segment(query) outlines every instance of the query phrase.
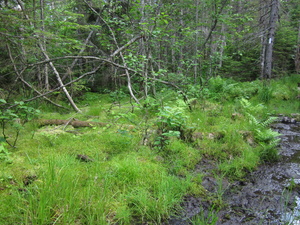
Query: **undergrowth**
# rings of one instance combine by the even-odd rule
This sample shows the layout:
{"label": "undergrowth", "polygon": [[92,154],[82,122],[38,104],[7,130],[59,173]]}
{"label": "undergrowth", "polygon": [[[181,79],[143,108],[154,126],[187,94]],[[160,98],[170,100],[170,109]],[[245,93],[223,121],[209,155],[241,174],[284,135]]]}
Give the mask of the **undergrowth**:
{"label": "undergrowth", "polygon": [[204,87],[188,86],[186,92],[191,102],[183,101],[181,95],[174,91],[164,89],[155,96],[150,96],[142,102],[142,107],[131,103],[127,97],[118,93],[103,94],[87,93],[81,97],[82,114],[68,113],[54,113],[48,106],[40,105],[39,119],[73,119],[94,122],[102,122],[107,125],[76,128],[68,125],[39,127],[38,119],[21,124],[22,128],[18,130],[18,139],[13,149],[6,142],[14,134],[15,128],[12,124],[7,122],[2,128],[6,135],[0,138],[0,199],[0,224],[161,224],[180,210],[180,203],[185,195],[215,198],[209,200],[214,203],[206,217],[202,214],[194,218],[194,224],[213,224],[217,221],[216,210],[224,206],[222,202],[222,189],[219,194],[208,194],[202,185],[202,178],[206,175],[194,170],[201,167],[204,160],[211,160],[215,162],[214,174],[219,177],[226,177],[232,180],[242,179],[249,171],[254,170],[260,163],[277,160],[278,134],[269,128],[277,113],[288,114],[296,111],[295,100],[298,94],[294,75],[291,79],[285,78],[281,81],[271,81],[270,86],[272,92],[262,89],[263,85],[259,81],[240,83],[218,77],[214,78]]}

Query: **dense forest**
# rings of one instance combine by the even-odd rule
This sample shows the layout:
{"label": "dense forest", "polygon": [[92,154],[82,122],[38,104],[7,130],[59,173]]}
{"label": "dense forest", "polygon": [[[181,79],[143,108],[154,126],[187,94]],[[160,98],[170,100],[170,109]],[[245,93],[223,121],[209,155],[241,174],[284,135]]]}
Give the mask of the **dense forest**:
{"label": "dense forest", "polygon": [[[296,181],[300,179],[284,175],[289,183],[278,196],[284,205],[283,210],[277,212],[271,203],[264,201],[275,197],[266,195],[273,191],[256,196],[261,205],[248,209],[242,200],[238,208],[229,204],[230,189],[239,191],[241,186],[246,187],[248,177],[262,165],[272,165],[282,159],[279,152],[280,134],[270,127],[275,123],[283,123],[282,127],[290,132],[295,129],[295,138],[291,140],[299,147],[298,126],[300,119],[300,0],[129,0],[0,0],[0,224],[153,224],[162,225],[183,224],[187,225],[234,224],[233,219],[248,224],[272,224],[274,217],[283,224],[299,221],[299,215],[288,219],[278,215],[287,215],[300,205],[292,199],[300,187]],[[263,205],[268,208],[259,209]]]}
{"label": "dense forest", "polygon": [[11,92],[21,92],[25,97],[41,96],[45,98],[54,92],[62,91],[75,110],[80,112],[72,98],[86,90],[103,93],[117,90],[128,93],[139,104],[139,99],[155,95],[156,91],[166,85],[176,88],[184,94],[190,89],[190,85],[197,84],[204,87],[212,76],[228,77],[243,81],[281,77],[300,70],[300,49],[299,44],[300,30],[299,19],[300,5],[298,0],[280,1],[246,1],[240,0],[186,1],[112,1],[31,1],[6,0],[1,2],[1,45],[1,75],[0,82],[3,98],[9,98]]}

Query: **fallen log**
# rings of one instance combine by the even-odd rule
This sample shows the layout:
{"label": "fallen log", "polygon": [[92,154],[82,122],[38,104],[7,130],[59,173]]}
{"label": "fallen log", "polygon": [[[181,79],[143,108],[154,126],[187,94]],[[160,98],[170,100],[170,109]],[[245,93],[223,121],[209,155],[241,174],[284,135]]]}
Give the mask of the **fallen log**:
{"label": "fallen log", "polygon": [[108,123],[98,122],[93,122],[81,121],[73,119],[69,120],[51,119],[45,120],[47,119],[40,119],[38,120],[37,121],[39,125],[39,126],[56,125],[66,125],[64,126],[70,125],[74,127],[74,128],[85,127],[90,127],[99,126],[103,127],[109,125]]}

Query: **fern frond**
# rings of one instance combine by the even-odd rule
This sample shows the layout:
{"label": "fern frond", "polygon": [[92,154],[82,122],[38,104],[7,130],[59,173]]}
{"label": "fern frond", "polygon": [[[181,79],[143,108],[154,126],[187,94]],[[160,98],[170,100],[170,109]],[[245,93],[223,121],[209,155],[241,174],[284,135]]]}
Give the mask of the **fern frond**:
{"label": "fern frond", "polygon": [[268,127],[275,121],[276,121],[277,117],[269,117],[268,119],[263,122],[260,123],[260,124],[263,128],[267,128]]}
{"label": "fern frond", "polygon": [[247,117],[248,117],[249,121],[252,125],[259,126],[260,122],[260,121],[257,120],[252,114],[248,113],[246,113]]}
{"label": "fern frond", "polygon": [[243,97],[240,101],[241,104],[244,109],[245,109],[246,113],[255,114],[262,111],[265,107],[263,104],[252,105],[252,103],[248,100],[244,98]]}
{"label": "fern frond", "polygon": [[270,143],[274,140],[280,140],[276,138],[280,135],[278,132],[273,131],[270,129],[255,129],[255,138],[259,141],[267,143]]}

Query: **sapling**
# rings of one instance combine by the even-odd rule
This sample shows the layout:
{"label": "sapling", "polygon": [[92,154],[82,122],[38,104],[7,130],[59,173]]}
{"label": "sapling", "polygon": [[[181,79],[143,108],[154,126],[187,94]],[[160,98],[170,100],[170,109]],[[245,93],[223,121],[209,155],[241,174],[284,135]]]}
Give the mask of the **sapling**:
{"label": "sapling", "polygon": [[[5,140],[11,147],[15,147],[19,136],[20,131],[24,128],[25,123],[26,123],[31,120],[37,115],[38,115],[40,111],[28,106],[23,102],[14,102],[15,106],[11,108],[4,108],[0,110],[0,125],[2,130],[2,134]],[[9,136],[7,135],[8,125],[16,132],[14,141],[12,142],[9,141]],[[0,102],[7,104],[7,103],[4,99],[0,99]]]}

